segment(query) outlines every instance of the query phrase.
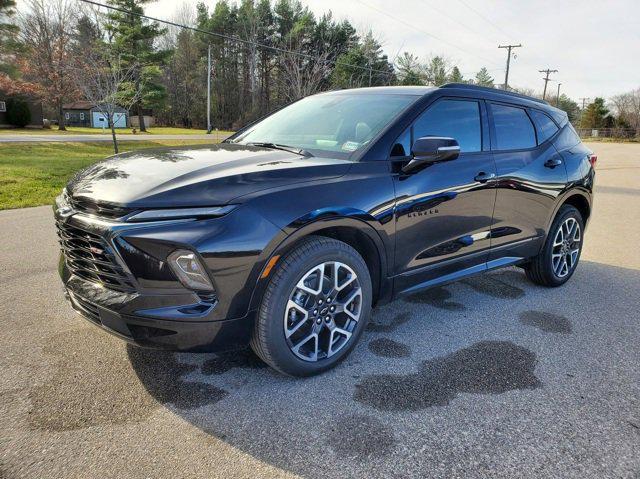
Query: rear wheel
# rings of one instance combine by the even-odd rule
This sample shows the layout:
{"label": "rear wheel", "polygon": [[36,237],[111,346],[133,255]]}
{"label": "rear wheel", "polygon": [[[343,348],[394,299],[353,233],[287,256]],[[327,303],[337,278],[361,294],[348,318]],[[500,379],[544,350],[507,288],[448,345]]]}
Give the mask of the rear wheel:
{"label": "rear wheel", "polygon": [[348,354],[355,345],[366,325],[370,314],[372,294],[370,275],[366,264],[357,251],[347,244],[334,239],[322,237],[309,237],[304,240],[280,261],[266,289],[258,314],[251,343],[252,349],[267,363],[279,371],[293,376],[306,376],[316,374],[337,365]]}
{"label": "rear wheel", "polygon": [[581,214],[575,207],[568,205],[563,205],[559,211],[553,223],[543,248],[539,255],[532,259],[531,263],[525,267],[527,277],[536,284],[553,287],[563,285],[574,273],[580,257],[583,241],[583,220]]}

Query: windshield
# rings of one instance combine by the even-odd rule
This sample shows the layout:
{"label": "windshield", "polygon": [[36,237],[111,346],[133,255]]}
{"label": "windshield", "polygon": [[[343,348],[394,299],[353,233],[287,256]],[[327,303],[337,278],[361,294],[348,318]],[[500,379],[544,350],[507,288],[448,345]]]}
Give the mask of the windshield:
{"label": "windshield", "polygon": [[247,144],[256,143],[269,143],[308,151],[317,156],[328,156],[345,159],[368,144],[371,140],[403,110],[418,98],[412,95],[366,94],[335,93],[307,97],[284,108],[252,126],[232,140],[235,143]]}

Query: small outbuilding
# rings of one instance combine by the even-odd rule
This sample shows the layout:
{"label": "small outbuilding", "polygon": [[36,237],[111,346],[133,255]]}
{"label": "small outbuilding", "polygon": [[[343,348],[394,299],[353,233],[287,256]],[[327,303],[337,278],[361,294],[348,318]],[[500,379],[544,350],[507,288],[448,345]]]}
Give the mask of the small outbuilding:
{"label": "small outbuilding", "polygon": [[[108,128],[108,124],[106,116],[102,113],[100,108],[91,102],[85,101],[79,101],[63,105],[63,112],[66,126],[72,126],[98,128]],[[126,128],[129,124],[128,112],[125,108],[116,107],[114,117],[114,126],[117,128]]]}

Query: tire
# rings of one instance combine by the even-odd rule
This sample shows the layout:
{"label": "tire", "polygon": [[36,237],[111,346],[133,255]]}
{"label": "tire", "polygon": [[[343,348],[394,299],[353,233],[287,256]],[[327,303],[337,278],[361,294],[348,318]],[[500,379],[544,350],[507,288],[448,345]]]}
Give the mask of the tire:
{"label": "tire", "polygon": [[[579,261],[582,249],[584,237],[584,224],[580,212],[574,207],[570,205],[563,205],[558,212],[553,222],[542,250],[525,268],[526,275],[534,283],[548,287],[559,287],[568,281],[574,273]],[[567,229],[569,225],[577,224],[577,241],[570,241],[571,232]],[[565,245],[557,245],[560,235],[563,239],[568,238],[569,242]],[[563,265],[562,261],[566,261],[566,269]],[[577,249],[575,256],[571,252]]]}
{"label": "tire", "polygon": [[[367,265],[355,249],[343,242],[331,238],[311,236],[304,239],[279,261],[264,292],[256,319],[250,344],[255,353],[264,361],[279,372],[292,376],[312,376],[335,366],[346,357],[353,348],[364,330],[369,319],[372,301],[372,290],[370,274]],[[309,341],[300,343],[310,337]]]}

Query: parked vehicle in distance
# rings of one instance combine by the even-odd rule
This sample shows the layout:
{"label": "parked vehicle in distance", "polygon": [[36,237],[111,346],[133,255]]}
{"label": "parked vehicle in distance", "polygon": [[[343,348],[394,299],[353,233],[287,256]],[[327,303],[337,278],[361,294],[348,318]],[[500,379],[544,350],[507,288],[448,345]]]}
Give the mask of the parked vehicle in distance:
{"label": "parked vehicle in distance", "polygon": [[75,175],[56,202],[55,213],[61,245],[60,273],[73,308],[89,320],[116,335],[138,345],[191,351],[220,350],[248,343],[261,358],[280,372],[297,376],[313,375],[336,365],[352,350],[365,328],[372,307],[412,292],[500,267],[520,264],[534,283],[559,287],[573,275],[579,260],[586,225],[591,214],[595,156],[581,142],[564,113],[542,101],[509,92],[460,84],[439,87],[383,87],[327,92],[302,99],[237,132],[223,144],[138,151],[116,155]]}

